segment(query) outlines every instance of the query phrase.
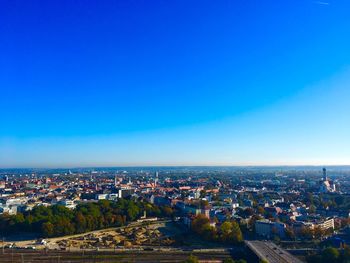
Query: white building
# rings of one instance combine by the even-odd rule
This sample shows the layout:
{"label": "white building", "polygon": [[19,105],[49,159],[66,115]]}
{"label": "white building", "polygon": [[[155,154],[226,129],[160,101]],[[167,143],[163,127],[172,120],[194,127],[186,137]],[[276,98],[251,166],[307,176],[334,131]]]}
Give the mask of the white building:
{"label": "white building", "polygon": [[319,192],[321,193],[336,192],[336,187],[333,181],[329,180],[327,176],[326,168],[323,168],[323,178],[321,182],[320,181],[320,185]]}

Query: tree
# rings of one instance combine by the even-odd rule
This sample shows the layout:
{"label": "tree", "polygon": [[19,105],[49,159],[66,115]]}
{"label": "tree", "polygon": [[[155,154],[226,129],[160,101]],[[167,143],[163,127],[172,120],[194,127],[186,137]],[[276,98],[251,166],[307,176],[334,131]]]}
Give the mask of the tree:
{"label": "tree", "polygon": [[199,205],[199,207],[203,209],[204,208],[207,206],[208,206],[209,202],[206,200],[200,200]]}
{"label": "tree", "polygon": [[227,258],[223,260],[223,263],[235,263],[235,261],[231,258]]}
{"label": "tree", "polygon": [[127,211],[127,214],[128,218],[130,221],[134,221],[139,213],[139,209],[135,204],[131,203],[129,203]]}
{"label": "tree", "polygon": [[312,204],[313,205],[310,205],[309,209],[309,213],[313,214],[314,213],[316,212],[316,206]]}
{"label": "tree", "polygon": [[234,221],[232,223],[231,221],[232,227],[232,231],[233,243],[237,244],[242,242],[243,240],[243,236],[238,223]]}
{"label": "tree", "polygon": [[187,260],[184,261],[184,263],[198,263],[199,262],[197,257],[192,255],[190,255]]}
{"label": "tree", "polygon": [[286,235],[289,239],[294,240],[295,240],[295,234],[293,228],[289,227],[288,226],[285,230]]}
{"label": "tree", "polygon": [[220,228],[220,238],[222,242],[232,242],[233,238],[232,237],[232,226],[231,222],[227,221],[223,223]]}
{"label": "tree", "polygon": [[195,217],[195,218],[192,222],[191,227],[194,232],[200,235],[203,233],[203,229],[204,230],[206,225],[209,225],[210,227],[210,222],[208,218],[204,215],[200,214]]}
{"label": "tree", "polygon": [[301,231],[300,233],[303,238],[308,239],[312,239],[313,237],[313,232],[311,228],[307,227],[303,227],[302,226]]}
{"label": "tree", "polygon": [[323,237],[325,233],[324,229],[323,231],[321,227],[317,226],[316,228],[315,226],[313,233],[314,231],[314,236],[319,239]]}
{"label": "tree", "polygon": [[222,242],[231,243],[237,244],[243,241],[243,236],[239,226],[237,222],[233,221],[232,222],[228,221],[227,221],[223,223],[220,228],[220,239]]}
{"label": "tree", "polygon": [[14,223],[16,224],[20,224],[24,222],[25,220],[24,216],[23,214],[19,212],[20,213],[17,213],[14,217]]}
{"label": "tree", "polygon": [[342,257],[342,262],[350,262],[350,247],[346,246],[345,245]]}
{"label": "tree", "polygon": [[55,205],[47,207],[43,206],[36,206],[31,211],[27,211],[23,213],[18,213],[15,215],[10,215],[6,213],[0,215],[0,233],[17,233],[21,231],[41,233],[44,237],[51,236],[59,236],[80,233],[111,226],[120,226],[124,225],[129,221],[135,221],[140,215],[140,211],[147,211],[148,214],[161,214],[161,208],[164,215],[174,213],[170,207],[159,208],[159,207],[146,202],[142,202],[133,200],[120,199],[116,202],[105,200],[100,201],[97,203],[84,203],[79,205],[73,210],[61,205]]}
{"label": "tree", "polygon": [[322,259],[321,255],[316,254],[313,254],[309,255],[306,257],[306,261],[309,263],[321,263],[322,261]]}
{"label": "tree", "polygon": [[259,211],[257,212],[261,215],[264,215],[265,213],[265,209],[261,206],[259,206],[257,210]]}
{"label": "tree", "polygon": [[81,212],[77,212],[76,216],[75,217],[76,229],[78,233],[83,233],[86,229],[86,221],[85,217]]}
{"label": "tree", "polygon": [[45,237],[51,237],[53,236],[55,232],[54,229],[54,225],[52,223],[48,222],[42,224],[42,232]]}
{"label": "tree", "polygon": [[322,253],[322,261],[325,262],[337,262],[338,259],[340,254],[339,255],[339,251],[335,248],[330,247],[325,249],[324,249]]}
{"label": "tree", "polygon": [[168,206],[165,206],[161,208],[162,214],[166,217],[170,217],[172,216],[174,212],[172,208]]}
{"label": "tree", "polygon": [[202,234],[201,234],[205,240],[217,240],[217,232],[215,227],[210,226],[210,224],[205,224],[204,226],[203,224],[202,230]]}

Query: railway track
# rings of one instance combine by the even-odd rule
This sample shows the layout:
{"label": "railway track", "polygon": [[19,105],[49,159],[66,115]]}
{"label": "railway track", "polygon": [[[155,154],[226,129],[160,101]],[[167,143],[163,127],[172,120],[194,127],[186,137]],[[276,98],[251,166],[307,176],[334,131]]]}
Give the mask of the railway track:
{"label": "railway track", "polygon": [[207,252],[201,251],[180,251],[176,252],[150,251],[140,251],[111,253],[95,251],[96,252],[83,252],[85,253],[78,252],[56,251],[39,251],[17,250],[5,250],[5,254],[0,254],[0,262],[3,263],[98,263],[103,262],[107,263],[126,262],[134,262],[151,263],[160,262],[169,263],[182,262],[191,254],[197,256],[200,260],[204,260],[210,262],[219,262],[226,258],[231,257],[230,253],[225,251],[218,252],[212,251]]}

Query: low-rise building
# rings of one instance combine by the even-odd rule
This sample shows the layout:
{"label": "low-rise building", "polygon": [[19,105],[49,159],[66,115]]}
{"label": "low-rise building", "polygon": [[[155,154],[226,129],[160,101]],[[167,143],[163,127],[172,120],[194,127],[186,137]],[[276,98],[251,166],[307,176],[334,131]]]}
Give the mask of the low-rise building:
{"label": "low-rise building", "polygon": [[274,222],[271,221],[266,219],[262,219],[255,222],[255,230],[258,235],[268,238],[270,238],[276,235],[282,238],[285,236],[285,230],[286,226],[284,223]]}

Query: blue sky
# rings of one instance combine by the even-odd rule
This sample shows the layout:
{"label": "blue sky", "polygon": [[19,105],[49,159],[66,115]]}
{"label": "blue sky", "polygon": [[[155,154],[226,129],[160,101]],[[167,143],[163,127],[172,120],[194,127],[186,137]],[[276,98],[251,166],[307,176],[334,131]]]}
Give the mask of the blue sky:
{"label": "blue sky", "polygon": [[0,167],[56,167],[132,165],[163,165],[322,164],[350,164],[350,18],[348,14],[350,4],[349,0],[317,1],[300,0],[176,1],[141,1],[2,1],[0,11]]}

